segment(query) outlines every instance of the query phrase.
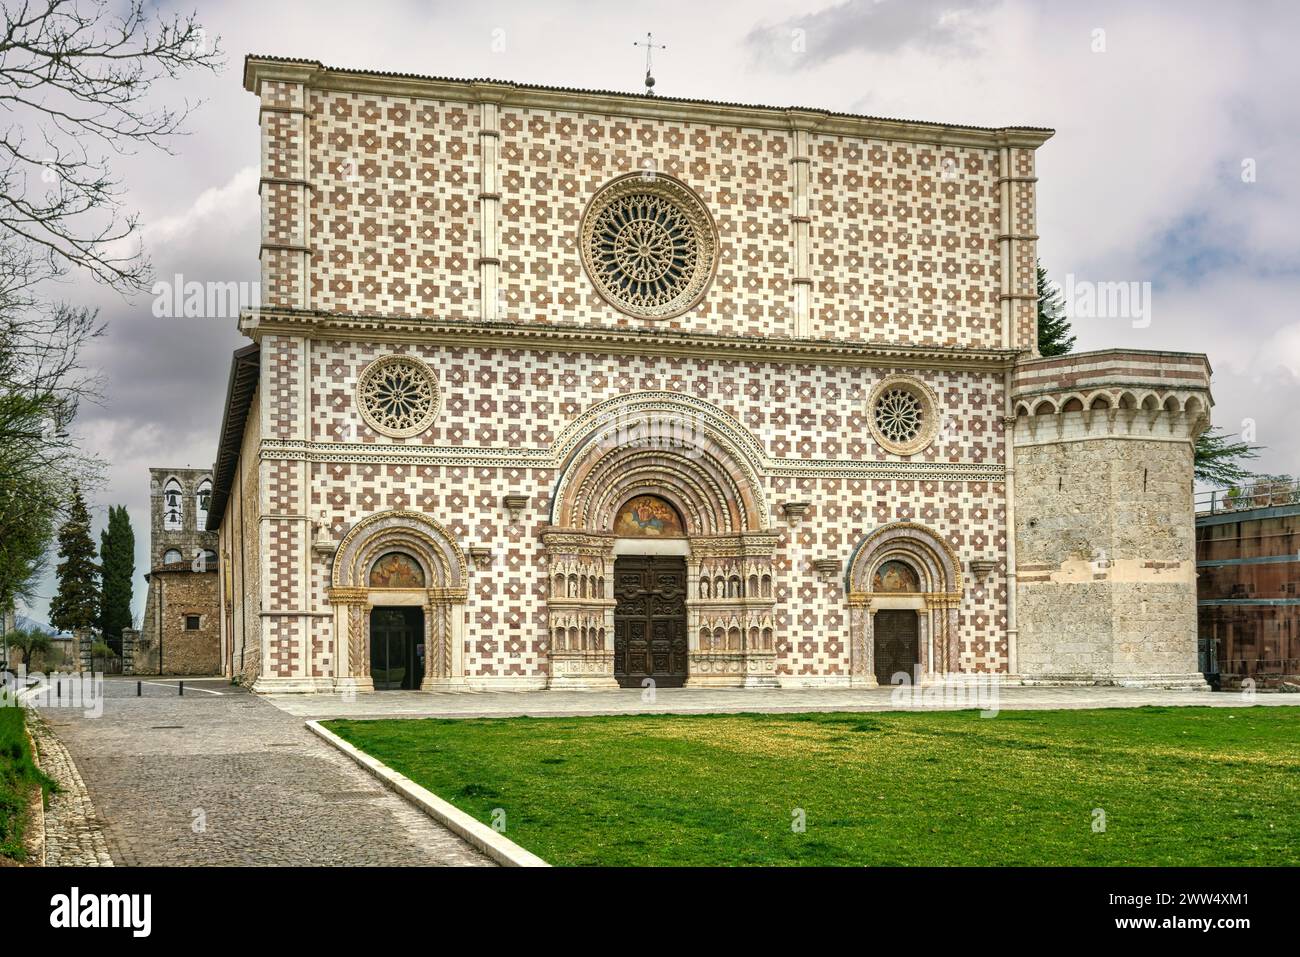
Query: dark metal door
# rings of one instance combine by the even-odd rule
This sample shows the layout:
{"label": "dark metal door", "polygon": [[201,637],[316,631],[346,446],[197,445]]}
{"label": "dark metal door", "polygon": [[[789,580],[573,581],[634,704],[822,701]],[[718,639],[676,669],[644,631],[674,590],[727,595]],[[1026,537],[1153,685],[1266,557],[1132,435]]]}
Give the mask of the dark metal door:
{"label": "dark metal door", "polygon": [[878,683],[884,685],[891,683],[894,675],[899,672],[906,673],[910,682],[915,680],[914,668],[919,661],[918,615],[914,610],[881,610],[874,615],[874,671]]}
{"label": "dark metal door", "polygon": [[371,676],[375,690],[418,689],[422,681],[424,668],[423,613],[419,607],[382,607],[373,609],[371,619]]}
{"label": "dark metal door", "polygon": [[615,561],[615,678],[622,687],[641,687],[644,680],[650,677],[658,687],[681,687],[687,674],[686,566],[684,558],[671,556],[621,556]]}

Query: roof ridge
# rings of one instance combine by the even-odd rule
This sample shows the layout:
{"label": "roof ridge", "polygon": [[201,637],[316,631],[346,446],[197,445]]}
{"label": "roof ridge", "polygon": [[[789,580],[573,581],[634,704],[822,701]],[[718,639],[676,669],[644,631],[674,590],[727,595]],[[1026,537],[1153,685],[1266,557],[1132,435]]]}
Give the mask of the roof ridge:
{"label": "roof ridge", "polygon": [[404,72],[329,66],[318,60],[250,53],[245,56],[245,77],[251,62],[264,62],[304,65],[333,73],[397,79],[466,84],[486,84],[553,93],[619,97],[634,101],[683,104],[784,113],[808,113],[840,118],[995,133],[1012,130],[1053,134],[1055,130],[1049,127],[1026,125],[982,126],[969,124],[921,120],[831,110],[824,108],[795,105],[781,106],[699,98],[637,93],[615,90],[559,86],[504,80],[487,77],[456,77]]}

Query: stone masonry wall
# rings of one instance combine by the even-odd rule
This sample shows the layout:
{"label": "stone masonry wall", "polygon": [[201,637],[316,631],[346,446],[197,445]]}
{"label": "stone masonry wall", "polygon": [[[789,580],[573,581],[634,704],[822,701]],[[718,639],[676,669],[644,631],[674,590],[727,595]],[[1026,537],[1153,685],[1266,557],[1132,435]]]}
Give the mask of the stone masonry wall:
{"label": "stone masonry wall", "polygon": [[1112,438],[1016,448],[1016,515],[1020,674],[1028,676],[1188,675],[1197,672],[1194,542],[1190,443]]}
{"label": "stone masonry wall", "polygon": [[[135,655],[135,674],[192,675],[215,675],[221,673],[219,628],[217,605],[217,574],[215,570],[201,573],[185,570],[172,571],[154,570],[151,581],[159,590],[162,608],[160,627],[153,629],[147,638],[142,636]],[[192,615],[199,615],[200,627],[196,630],[186,629],[186,618]]]}

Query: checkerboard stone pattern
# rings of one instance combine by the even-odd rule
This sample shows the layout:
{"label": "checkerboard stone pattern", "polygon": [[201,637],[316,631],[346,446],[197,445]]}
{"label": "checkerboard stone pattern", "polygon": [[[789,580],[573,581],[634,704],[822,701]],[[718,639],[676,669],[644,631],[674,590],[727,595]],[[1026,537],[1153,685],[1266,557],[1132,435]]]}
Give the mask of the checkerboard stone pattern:
{"label": "checkerboard stone pattern", "polygon": [[[479,105],[407,96],[313,90],[270,81],[262,87],[264,302],[348,314],[464,319],[478,317],[483,121]],[[577,243],[583,211],[599,187],[623,173],[670,174],[697,192],[714,217],[721,253],[709,295],[693,309],[656,327],[691,332],[762,336],[794,332],[793,137],[785,131],[591,113],[502,106],[495,127],[500,213],[494,236],[500,260],[499,317],[505,321],[643,328],[643,321],[624,315],[602,300],[584,273]],[[1034,292],[1035,243],[1033,150],[1012,149],[1006,170],[999,150],[814,133],[808,140],[813,335],[843,340],[995,348],[1001,345],[999,235],[1016,235],[1011,293]],[[1020,344],[1033,351],[1032,309],[1015,302]],[[1012,223],[1000,223],[999,184],[1013,178]]]}
{"label": "checkerboard stone pattern", "polygon": [[[484,449],[499,452],[547,448],[578,413],[602,401],[647,392],[677,393],[710,402],[748,429],[777,461],[830,460],[867,465],[891,461],[866,429],[866,399],[876,381],[903,369],[726,362],[668,357],[617,357],[492,349],[457,349],[360,342],[312,344],[312,440],[349,444],[342,461],[311,465],[309,511],[322,514],[336,534],[368,515],[391,508],[423,511],[448,528],[461,544],[490,548],[493,562],[473,574],[467,610],[467,663],[471,677],[546,674],[546,557],[536,535],[549,517],[556,470],[519,464],[497,467],[420,464],[451,450]],[[935,529],[964,560],[996,559],[1000,569],[972,588],[960,611],[962,664],[970,670],[997,671],[1005,666],[1005,609],[1005,490],[1001,482],[768,477],[764,487],[772,524],[781,530],[777,569],[778,673],[793,675],[847,674],[847,620],[840,583],[825,583],[810,571],[814,558],[836,557],[845,562],[865,533],[890,521],[920,521]],[[1002,379],[973,372],[909,370],[939,395],[944,424],[940,439],[915,459],[936,464],[1001,465],[1003,456]],[[391,351],[417,356],[435,373],[443,396],[443,413],[426,434],[396,440],[374,432],[359,418],[353,397],[357,378],[369,362]],[[814,509],[798,525],[788,529],[775,504],[789,500],[810,500]],[[327,603],[328,558],[316,556],[312,574],[316,607]],[[521,521],[515,524],[500,503],[506,494],[525,494],[530,504]],[[287,563],[279,569],[280,580],[291,582],[295,570]],[[410,461],[396,461],[402,448],[412,448]],[[327,674],[327,662],[317,659],[312,668]],[[283,463],[271,475],[288,475]]]}
{"label": "checkerboard stone pattern", "polygon": [[[504,323],[755,337],[796,335],[796,278],[810,274],[807,335],[826,340],[953,349],[1033,348],[1034,290],[1034,174],[1032,149],[944,145],[675,119],[480,102],[270,80],[260,84],[263,305],[325,316],[468,322],[484,317],[484,275],[496,276],[495,317]],[[774,561],[778,675],[794,680],[846,679],[849,667],[848,612],[842,579],[815,574],[813,561],[838,558],[846,568],[855,545],[880,524],[907,520],[931,527],[962,561],[991,561],[994,569],[979,582],[968,576],[957,619],[960,669],[996,673],[1008,669],[1004,383],[1001,371],[916,367],[887,358],[874,367],[584,351],[580,336],[569,350],[433,345],[414,332],[379,337],[361,330],[319,338],[273,331],[260,334],[262,370],[255,409],[256,487],[244,507],[257,522],[260,546],[241,600],[257,595],[263,675],[330,681],[340,644],[330,609],[330,553],[313,546],[320,533],[336,542],[364,517],[390,509],[422,511],[446,527],[459,546],[491,553],[471,569],[465,605],[465,674],[473,678],[544,680],[548,672],[546,556],[540,540],[562,472],[555,445],[574,420],[598,402],[656,392],[708,403],[746,429],[762,450],[761,492],[778,539]],[[717,225],[720,256],[710,288],[698,305],[676,318],[655,323],[629,317],[602,301],[583,270],[578,241],[583,210],[602,184],[629,172],[672,175],[697,192]],[[418,357],[437,379],[442,408],[431,428],[407,439],[378,434],[358,415],[355,386],[366,365],[391,352]],[[940,434],[903,469],[874,442],[866,401],[875,383],[894,373],[920,378],[937,396]],[[779,507],[785,500],[813,503],[807,515],[790,524]],[[516,521],[501,504],[506,494],[523,494],[529,503]],[[1011,181],[1011,222],[1001,223],[1003,183]],[[800,264],[796,232],[806,223],[806,262]],[[1015,235],[1006,278],[1000,242]],[[1015,333],[1002,329],[1007,299]]]}

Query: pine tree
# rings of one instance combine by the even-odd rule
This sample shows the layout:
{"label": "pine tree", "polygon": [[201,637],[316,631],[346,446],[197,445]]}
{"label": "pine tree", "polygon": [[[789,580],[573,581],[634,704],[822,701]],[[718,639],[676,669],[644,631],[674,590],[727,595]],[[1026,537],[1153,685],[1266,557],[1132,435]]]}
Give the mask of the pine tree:
{"label": "pine tree", "polygon": [[57,567],[58,590],[50,605],[50,621],[56,628],[74,632],[92,627],[98,621],[100,609],[99,569],[95,561],[96,554],[91,532],[89,514],[79,486],[75,485],[67,519],[58,532],[58,553],[60,560]]}
{"label": "pine tree", "polygon": [[1045,357],[1065,355],[1072,351],[1077,337],[1071,334],[1071,327],[1066,312],[1064,296],[1059,287],[1052,287],[1045,269],[1039,261],[1036,266],[1037,277],[1038,339],[1039,354]]}
{"label": "pine tree", "polygon": [[1257,458],[1258,446],[1253,446],[1246,442],[1230,442],[1221,428],[1210,428],[1200,434],[1195,445],[1194,463],[1196,480],[1219,487],[1226,487],[1249,481],[1255,481],[1259,478],[1238,463],[1244,460]]}
{"label": "pine tree", "polygon": [[133,595],[134,559],[134,533],[125,506],[110,506],[107,525],[101,534],[100,552],[102,585],[99,625],[103,639],[117,654],[121,654],[121,636],[123,629],[130,627],[132,622],[131,604]]}

